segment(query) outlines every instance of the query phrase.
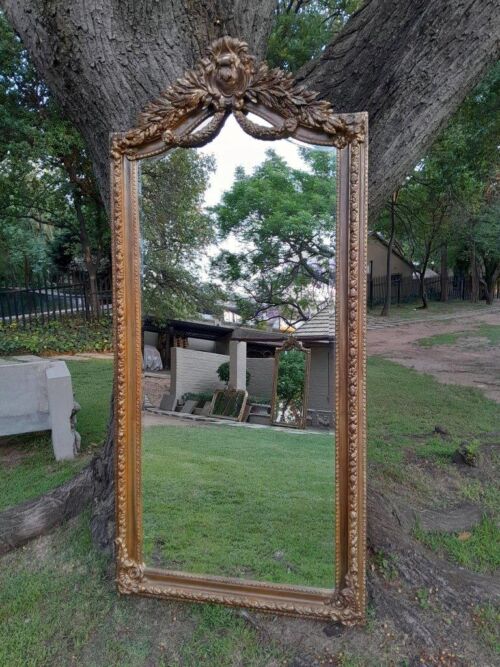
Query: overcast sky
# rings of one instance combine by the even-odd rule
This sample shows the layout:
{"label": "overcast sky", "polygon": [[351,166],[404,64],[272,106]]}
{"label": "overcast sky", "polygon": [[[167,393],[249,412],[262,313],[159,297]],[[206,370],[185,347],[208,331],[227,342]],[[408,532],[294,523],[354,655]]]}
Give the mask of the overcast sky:
{"label": "overcast sky", "polygon": [[[289,140],[267,141],[258,140],[245,133],[238,124],[233,115],[230,115],[220,133],[214,141],[199,149],[200,153],[213,155],[216,160],[216,171],[212,174],[210,184],[205,197],[205,203],[208,207],[218,203],[224,191],[229,190],[234,180],[236,166],[242,166],[246,173],[252,173],[256,166],[264,161],[266,151],[271,148],[287,162],[292,168],[308,169],[307,164],[300,158],[298,142],[293,142]],[[256,123],[265,124],[261,119],[255,119]]]}

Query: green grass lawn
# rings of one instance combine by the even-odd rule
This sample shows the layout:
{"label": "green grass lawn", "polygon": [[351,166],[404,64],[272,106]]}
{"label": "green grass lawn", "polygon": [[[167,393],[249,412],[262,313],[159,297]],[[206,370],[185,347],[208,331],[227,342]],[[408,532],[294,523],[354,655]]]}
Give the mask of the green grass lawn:
{"label": "green grass lawn", "polygon": [[450,333],[443,333],[419,339],[417,342],[421,347],[430,347],[442,345],[453,345],[461,338],[479,337],[487,339],[487,345],[492,346],[500,345],[500,325],[495,325],[483,323],[473,329],[468,331],[462,331]]}
{"label": "green grass lawn", "polygon": [[109,406],[112,378],[112,362],[105,360],[90,360],[88,361],[68,361],[67,364],[72,376],[74,394],[81,407],[78,417],[77,429],[82,437],[81,454],[73,461],[56,462],[54,458],[50,434],[28,434],[21,436],[0,439],[0,510],[28,499],[39,496],[69,479],[88,461],[92,452],[104,437],[109,411]]}
{"label": "green grass lawn", "polygon": [[144,556],[146,563],[194,572],[315,586],[334,587],[334,457],[333,436],[326,434],[305,435],[268,429],[251,429],[243,427],[224,427],[155,426],[144,430],[142,479],[143,495]]}
{"label": "green grass lawn", "polygon": [[475,527],[469,532],[464,532],[459,535],[428,532],[424,532],[419,529],[415,530],[415,536],[427,546],[433,550],[445,555],[458,564],[469,569],[480,572],[488,572],[493,573],[500,568],[500,532],[494,520],[490,518],[484,518],[479,525]]}
{"label": "green grass lawn", "polygon": [[[368,360],[368,395],[367,400],[368,422],[368,459],[385,467],[403,462],[407,448],[411,447],[419,456],[449,463],[453,452],[461,441],[472,437],[480,439],[481,434],[499,430],[500,424],[500,406],[484,396],[481,391],[473,388],[438,383],[432,376],[419,373],[382,358],[374,357]],[[443,440],[433,433],[436,424],[448,429],[449,439]]]}
{"label": "green grass lawn", "polygon": [[1,559],[0,576],[0,665],[7,667],[196,667],[203,665],[209,667],[261,667],[282,664],[290,654],[286,647],[279,647],[271,640],[262,641],[261,633],[248,624],[237,612],[220,606],[184,604],[117,595],[108,561],[93,550],[88,525],[90,516],[86,513],[58,528],[50,535],[8,554]]}
{"label": "green grass lawn", "polygon": [[[267,666],[293,663],[296,648],[285,637],[280,645],[244,620],[236,611],[209,605],[199,606],[117,596],[109,564],[91,546],[87,513],[46,536],[0,558],[0,664],[12,667],[70,666],[89,665],[96,667],[199,667]],[[431,378],[378,357],[368,362],[368,406],[370,474],[399,480],[403,485],[410,483],[405,456],[408,450],[438,465],[451,466],[450,457],[460,440],[481,437],[485,433],[499,430],[499,406],[472,388],[440,384]],[[111,386],[111,362],[77,361],[70,363],[75,392],[82,406],[79,425],[87,449],[104,437]],[[3,494],[11,499],[6,504],[43,492],[43,485],[54,486],[57,469],[62,478],[73,473],[53,461],[47,445],[46,459],[33,457],[30,464],[1,469]],[[420,538],[447,557],[473,569],[480,561],[488,571],[498,535],[490,532],[491,525],[479,525],[466,541],[455,536],[431,541],[426,533]],[[212,430],[233,433],[233,446],[224,441],[216,443],[232,466],[244,466],[240,456],[247,452],[245,460],[252,470],[263,458],[250,456],[244,438],[263,437],[264,431],[252,431],[242,428],[223,427]],[[217,482],[217,470],[224,481],[229,471],[213,456],[210,483],[191,485],[190,491],[199,509],[207,497],[212,504],[220,492],[237,506],[239,497],[234,486],[222,487]],[[292,435],[269,431],[268,454],[285,449],[299,457],[279,467],[280,479],[273,478],[270,490],[283,483],[285,469],[290,473],[300,461],[301,451],[296,451]],[[399,663],[378,650],[369,655],[360,645],[348,648],[341,664],[368,667]],[[179,428],[186,449],[173,464],[189,472],[194,452],[204,443],[196,442],[207,429]],[[498,612],[494,609],[477,609],[477,626],[488,645],[498,644]],[[489,511],[497,506],[493,490],[476,481],[462,488],[472,501],[485,502]],[[325,461],[328,436],[307,436],[317,456]],[[323,475],[312,466],[318,485],[302,488],[315,498]],[[448,439],[439,438],[432,432],[438,423],[451,433]],[[205,538],[188,547],[196,556],[206,545]],[[261,485],[260,493],[267,490],[265,469],[257,470]],[[156,470],[155,475],[164,484],[171,472]],[[375,636],[384,636],[386,630],[374,619]],[[257,517],[264,527],[272,518],[265,515]],[[307,503],[295,503],[299,511],[308,512]],[[269,566],[280,569],[282,562],[271,559]],[[332,650],[345,650],[334,641]],[[249,480],[242,479],[239,484],[250,487]]]}

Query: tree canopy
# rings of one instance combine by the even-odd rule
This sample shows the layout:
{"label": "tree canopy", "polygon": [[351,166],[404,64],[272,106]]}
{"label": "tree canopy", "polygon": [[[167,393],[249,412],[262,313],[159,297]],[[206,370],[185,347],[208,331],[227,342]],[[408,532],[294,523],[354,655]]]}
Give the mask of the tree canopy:
{"label": "tree canopy", "polygon": [[81,264],[93,278],[109,255],[110,233],[105,211],[93,172],[93,168],[80,134],[65,117],[32,63],[19,39],[8,25],[4,17],[0,14],[0,133],[3,139],[0,149],[0,245],[1,249],[0,274],[12,280],[29,280],[31,274],[49,268],[64,266],[71,262]]}
{"label": "tree canopy", "polygon": [[214,264],[224,281],[233,286],[243,318],[265,320],[277,306],[281,316],[292,324],[308,318],[314,305],[326,300],[325,291],[332,277],[331,268],[334,252],[336,197],[336,152],[300,148],[300,154],[304,162],[304,169],[293,168],[270,148],[267,152],[265,161],[248,175],[242,168],[237,170],[236,179],[230,190],[223,194],[221,203],[212,210],[220,239],[226,239],[231,233],[238,240],[240,249],[235,251],[223,250],[216,258]]}
{"label": "tree canopy", "polygon": [[214,159],[194,150],[178,149],[170,152],[161,159],[144,163],[141,168],[141,213],[143,314],[160,318],[194,316],[200,312],[216,312],[217,301],[222,295],[221,289],[203,280],[200,262],[202,252],[214,239],[214,231],[209,217],[202,207],[204,197],[210,174],[214,169]]}

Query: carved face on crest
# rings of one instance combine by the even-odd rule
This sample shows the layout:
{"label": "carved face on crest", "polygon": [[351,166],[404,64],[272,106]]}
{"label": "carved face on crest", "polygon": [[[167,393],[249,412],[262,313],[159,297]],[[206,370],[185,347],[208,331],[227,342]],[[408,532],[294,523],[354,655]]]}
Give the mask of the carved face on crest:
{"label": "carved face on crest", "polygon": [[248,54],[248,48],[246,44],[238,40],[228,37],[224,37],[216,41],[208,52],[208,56],[204,62],[207,72],[207,87],[213,95],[228,98],[237,98],[242,96],[245,92],[255,68],[255,59]]}

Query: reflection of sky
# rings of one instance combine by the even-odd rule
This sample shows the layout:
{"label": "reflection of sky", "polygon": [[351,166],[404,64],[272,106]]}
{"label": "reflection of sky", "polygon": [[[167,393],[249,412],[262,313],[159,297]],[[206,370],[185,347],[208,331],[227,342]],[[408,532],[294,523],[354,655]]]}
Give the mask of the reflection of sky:
{"label": "reflection of sky", "polygon": [[[231,114],[227,120],[219,135],[214,141],[199,149],[201,153],[214,155],[216,162],[216,170],[211,176],[210,184],[205,196],[205,205],[212,206],[219,202],[224,191],[229,190],[234,180],[236,166],[242,166],[247,174],[252,173],[256,167],[264,161],[266,151],[272,149],[288,163],[291,167],[306,170],[307,166],[301,158],[297,143],[288,140],[268,141],[257,140],[244,132]],[[265,123],[259,119],[255,120],[263,125]]]}
{"label": "reflection of sky", "polygon": [[[234,117],[230,115],[219,135],[211,142],[198,150],[203,154],[214,155],[216,162],[215,172],[211,176],[210,183],[205,195],[205,207],[214,206],[219,202],[224,192],[231,189],[234,180],[235,170],[238,166],[242,166],[247,174],[253,173],[256,167],[265,161],[267,151],[271,149],[284,159],[287,164],[293,168],[309,171],[309,167],[302,158],[299,152],[299,147],[303,146],[316,150],[320,147],[309,146],[296,141],[284,139],[276,141],[265,141],[259,140],[245,133],[240,127]],[[229,235],[222,243],[209,245],[202,267],[203,278],[208,280],[210,272],[210,259],[216,256],[220,250],[228,250],[232,252],[241,251],[242,246],[233,235]],[[268,125],[265,121],[250,115],[253,121],[262,125]]]}

